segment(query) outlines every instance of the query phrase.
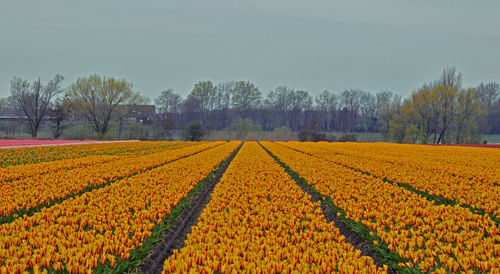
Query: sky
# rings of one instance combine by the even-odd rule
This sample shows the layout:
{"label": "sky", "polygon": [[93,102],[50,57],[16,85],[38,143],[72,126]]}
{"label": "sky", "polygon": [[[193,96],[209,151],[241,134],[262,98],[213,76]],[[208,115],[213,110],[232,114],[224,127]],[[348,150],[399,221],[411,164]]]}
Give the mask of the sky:
{"label": "sky", "polygon": [[326,89],[339,92],[347,88],[358,88],[373,92],[388,90],[406,96],[426,82],[436,79],[445,67],[455,67],[464,75],[464,86],[474,86],[481,82],[500,80],[500,1],[496,0],[307,0],[144,0],[95,0],[79,1],[57,0],[0,0],[0,97],[8,96],[12,77],[16,76],[29,80],[41,79],[48,82],[57,72],[65,76],[64,87],[68,86],[78,78],[94,74],[125,79],[133,84],[134,90],[151,98],[158,96],[161,91],[170,88],[185,97],[197,81],[210,80],[217,83],[232,80],[248,80],[254,82],[264,94],[281,85],[308,90],[313,96]]}

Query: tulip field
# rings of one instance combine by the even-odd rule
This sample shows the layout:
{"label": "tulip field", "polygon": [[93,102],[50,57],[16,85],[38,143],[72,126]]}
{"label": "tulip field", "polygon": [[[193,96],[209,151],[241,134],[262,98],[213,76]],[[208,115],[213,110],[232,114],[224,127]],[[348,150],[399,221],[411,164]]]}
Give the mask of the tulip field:
{"label": "tulip field", "polygon": [[465,146],[436,146],[375,143],[242,142],[238,141],[194,142],[175,141],[137,142],[93,143],[59,146],[40,146],[0,150],[0,273],[241,273],[408,273],[433,272],[500,273],[500,149]]}

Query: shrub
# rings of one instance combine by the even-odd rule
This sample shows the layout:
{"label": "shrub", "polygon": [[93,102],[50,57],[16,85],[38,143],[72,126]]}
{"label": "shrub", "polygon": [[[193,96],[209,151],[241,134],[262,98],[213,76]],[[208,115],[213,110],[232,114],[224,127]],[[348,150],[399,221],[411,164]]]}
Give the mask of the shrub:
{"label": "shrub", "polygon": [[310,141],[315,142],[324,141],[328,141],[327,138],[326,134],[322,133],[315,132],[313,131],[304,130],[298,133],[298,137],[301,142]]}
{"label": "shrub", "polygon": [[272,133],[272,137],[271,137],[273,141],[286,141],[293,140],[295,139],[294,134],[294,132],[289,128],[285,126],[281,126],[283,127],[275,128]]}
{"label": "shrub", "polygon": [[206,132],[201,123],[202,122],[192,122],[186,126],[183,132],[183,137],[185,140],[192,141],[201,141],[201,139],[205,136]]}
{"label": "shrub", "polygon": [[250,133],[252,133],[252,139],[261,132],[261,126],[257,124],[254,123],[251,119],[247,118],[238,118],[233,120],[229,128],[235,135],[236,139],[243,140],[247,138]]}

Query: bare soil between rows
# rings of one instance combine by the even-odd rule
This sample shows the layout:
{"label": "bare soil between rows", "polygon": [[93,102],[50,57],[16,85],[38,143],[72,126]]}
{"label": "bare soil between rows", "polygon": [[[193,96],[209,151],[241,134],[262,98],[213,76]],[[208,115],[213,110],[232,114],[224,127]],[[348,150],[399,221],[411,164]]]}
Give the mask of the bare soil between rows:
{"label": "bare soil between rows", "polygon": [[[191,201],[188,207],[182,211],[181,215],[177,219],[172,225],[172,228],[167,231],[163,234],[163,239],[155,245],[148,255],[146,259],[139,265],[138,270],[147,273],[162,273],[164,261],[172,255],[174,250],[184,248],[188,233],[191,233],[192,227],[197,225],[198,219],[204,209],[211,199],[211,194],[230,164],[241,148],[242,144],[236,150],[228,159],[224,165],[219,169],[215,175]],[[380,261],[376,252],[366,240],[356,233],[350,230],[343,222],[323,200],[306,185],[298,180],[286,169],[287,173],[304,192],[310,195],[312,202],[321,201],[320,207],[327,222],[334,222],[335,226],[344,237],[346,242],[354,246],[355,249],[360,250],[363,256],[370,256],[378,267],[384,267]],[[387,273],[396,273],[390,266]]]}
{"label": "bare soil between rows", "polygon": [[[341,220],[323,200],[318,198],[316,194],[310,190],[310,188],[305,185],[297,180],[290,174],[289,174],[299,187],[305,192],[311,196],[311,201],[314,203],[320,200],[321,204],[320,207],[327,222],[334,222],[335,227],[339,230],[340,234],[344,236],[346,242],[354,246],[355,249],[360,250],[363,256],[368,256],[373,259],[375,264],[379,267],[384,267],[379,261],[377,252],[363,238],[356,233],[350,230],[346,224]],[[388,269],[388,273],[397,273],[389,267]]]}
{"label": "bare soil between rows", "polygon": [[139,266],[138,269],[145,273],[162,273],[164,261],[172,255],[174,250],[183,248],[188,234],[192,231],[192,227],[197,225],[199,216],[211,199],[211,195],[216,185],[220,180],[230,164],[239,151],[243,144],[243,142],[231,155],[226,161],[223,166],[220,167],[212,178],[190,202],[189,206],[183,210],[180,216],[173,222],[172,227],[163,234],[163,239],[155,245],[146,258]]}
{"label": "bare soil between rows", "polygon": [[[325,200],[320,197],[308,186],[299,180],[288,170],[285,167],[284,169],[287,173],[295,182],[299,186],[303,192],[309,194],[313,203],[320,201],[320,207],[325,218],[328,223],[334,222],[335,227],[339,230],[340,234],[345,237],[345,242],[353,245],[355,249],[360,250],[362,255],[365,256],[371,257],[376,265],[379,267],[384,267],[380,260],[379,256],[375,250],[368,242],[355,232],[352,231],[333,211],[326,203]],[[388,269],[388,273],[396,273],[396,271],[389,266]],[[266,149],[265,150],[274,158],[272,154]],[[280,165],[282,164],[277,161]]]}

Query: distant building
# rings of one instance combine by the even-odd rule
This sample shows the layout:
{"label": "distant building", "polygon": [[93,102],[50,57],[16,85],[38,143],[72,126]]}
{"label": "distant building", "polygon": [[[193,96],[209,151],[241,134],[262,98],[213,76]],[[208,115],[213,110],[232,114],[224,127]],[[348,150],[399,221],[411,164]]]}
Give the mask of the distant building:
{"label": "distant building", "polygon": [[132,120],[145,124],[151,124],[153,123],[153,119],[156,113],[155,105],[129,105],[127,106],[128,110],[128,115],[126,119],[128,120]]}

